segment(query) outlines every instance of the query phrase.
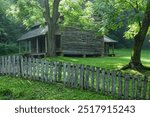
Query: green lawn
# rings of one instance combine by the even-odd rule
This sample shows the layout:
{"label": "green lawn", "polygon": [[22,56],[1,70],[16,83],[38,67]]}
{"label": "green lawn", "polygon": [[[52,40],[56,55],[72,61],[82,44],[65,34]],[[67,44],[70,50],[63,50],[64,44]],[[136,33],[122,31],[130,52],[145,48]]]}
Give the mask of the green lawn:
{"label": "green lawn", "polygon": [[34,99],[41,100],[80,100],[103,100],[114,99],[110,96],[104,96],[100,94],[94,92],[76,89],[68,88],[64,87],[63,84],[57,83],[59,84],[49,84],[36,81],[27,80],[16,78],[12,78],[5,76],[0,76],[0,99],[3,100],[7,100],[11,99],[15,100],[19,99],[20,100],[36,100]]}
{"label": "green lawn", "polygon": [[[51,61],[55,61],[68,62],[76,64],[78,64],[91,65],[96,66],[107,69],[112,69],[110,70],[114,69],[117,70],[124,66],[125,65],[129,63],[131,52],[131,50],[127,49],[117,49],[119,50],[115,50],[115,52],[116,56],[114,57],[89,57],[85,58],[79,57],[63,57],[61,56],[57,57],[45,58]],[[148,50],[143,50],[142,53],[142,62],[145,66],[150,67],[150,51]],[[132,70],[127,70],[122,72],[125,72],[133,74],[140,74],[139,72]],[[142,71],[142,75],[143,74],[150,76],[150,71]]]}

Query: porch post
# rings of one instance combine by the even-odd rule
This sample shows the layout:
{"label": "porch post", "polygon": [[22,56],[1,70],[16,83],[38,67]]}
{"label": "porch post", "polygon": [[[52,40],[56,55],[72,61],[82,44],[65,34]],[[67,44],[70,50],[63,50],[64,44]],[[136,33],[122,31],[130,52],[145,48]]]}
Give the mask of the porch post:
{"label": "porch post", "polygon": [[47,53],[47,36],[45,34],[45,53]]}
{"label": "porch post", "polygon": [[36,43],[37,55],[39,53],[39,49],[38,42],[38,38],[36,39]]}
{"label": "porch post", "polygon": [[29,40],[29,53],[31,53],[31,40]]}

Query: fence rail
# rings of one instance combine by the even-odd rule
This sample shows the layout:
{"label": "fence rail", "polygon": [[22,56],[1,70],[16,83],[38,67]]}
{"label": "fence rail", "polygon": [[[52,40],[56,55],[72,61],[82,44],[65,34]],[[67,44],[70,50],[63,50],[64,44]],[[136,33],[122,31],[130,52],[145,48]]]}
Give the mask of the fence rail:
{"label": "fence rail", "polygon": [[7,75],[17,77],[34,80],[39,80],[43,82],[53,83],[60,82],[64,84],[65,86],[69,87],[78,88],[86,90],[96,91],[98,93],[115,97],[117,99],[150,99],[150,81],[149,83],[147,76],[143,77],[138,75],[132,76],[128,74],[123,75],[121,71],[114,71],[106,70],[102,68],[91,66],[77,65],[68,63],[54,62],[49,62],[45,60],[40,59],[30,58],[19,56],[1,56],[0,59],[0,74],[3,75]]}

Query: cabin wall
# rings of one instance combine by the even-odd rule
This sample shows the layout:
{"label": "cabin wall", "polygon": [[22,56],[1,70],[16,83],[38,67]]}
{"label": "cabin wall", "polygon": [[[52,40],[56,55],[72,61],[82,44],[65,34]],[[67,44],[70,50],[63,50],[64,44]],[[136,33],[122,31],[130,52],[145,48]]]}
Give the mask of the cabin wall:
{"label": "cabin wall", "polygon": [[62,46],[62,50],[63,54],[67,54],[84,55],[103,55],[104,53],[104,43],[103,38],[96,38],[95,33],[91,31],[82,31],[78,29],[65,29],[62,33],[61,38]]}

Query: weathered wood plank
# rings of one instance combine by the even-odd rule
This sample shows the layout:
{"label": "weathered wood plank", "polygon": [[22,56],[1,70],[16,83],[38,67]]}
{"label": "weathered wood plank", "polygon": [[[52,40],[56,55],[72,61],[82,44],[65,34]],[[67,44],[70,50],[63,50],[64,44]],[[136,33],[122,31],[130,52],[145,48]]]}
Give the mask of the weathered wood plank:
{"label": "weathered wood plank", "polygon": [[122,89],[123,91],[123,87],[122,74],[120,70],[118,73],[118,95],[119,99],[121,99],[123,94]]}
{"label": "weathered wood plank", "polygon": [[102,73],[102,94],[106,93],[105,92],[105,71],[102,67],[101,71]]}
{"label": "weathered wood plank", "polygon": [[80,68],[80,88],[83,89],[84,87],[84,65],[81,65]]}
{"label": "weathered wood plank", "polygon": [[58,63],[56,62],[54,62],[54,82],[57,82],[57,69],[58,65],[57,67]]}
{"label": "weathered wood plank", "polygon": [[63,67],[64,68],[63,71],[64,83],[65,87],[66,86],[67,82],[66,72],[67,66],[66,62],[65,64],[64,62]]}
{"label": "weathered wood plank", "polygon": [[128,99],[129,97],[129,82],[130,76],[127,74],[125,74],[124,79],[124,99]]}
{"label": "weathered wood plank", "polygon": [[107,76],[106,80],[106,84],[107,82],[106,87],[107,95],[110,95],[110,87],[111,89],[110,84],[111,80],[110,82],[111,78],[110,77],[110,70],[107,70],[106,73],[106,78]]}
{"label": "weathered wood plank", "polygon": [[33,69],[32,67],[32,76],[33,80],[36,80],[36,62],[35,58],[33,58],[32,65]]}
{"label": "weathered wood plank", "polygon": [[85,79],[84,88],[87,90],[89,87],[89,75],[90,71],[88,70],[90,70],[90,66],[86,66],[86,72]]}
{"label": "weathered wood plank", "polygon": [[144,76],[143,87],[143,93],[142,98],[145,99],[146,99],[147,87],[148,81],[148,77]]}
{"label": "weathered wood plank", "polygon": [[30,57],[28,59],[28,68],[29,68],[28,72],[29,74],[28,76],[31,80],[32,78],[32,62],[30,61],[32,61]]}
{"label": "weathered wood plank", "polygon": [[75,77],[75,65],[72,65],[71,68],[71,87],[74,87]]}
{"label": "weathered wood plank", "polygon": [[46,66],[45,75],[45,81],[48,82],[48,75],[49,69],[49,65],[48,61],[45,61]]}
{"label": "weathered wood plank", "polygon": [[8,75],[10,75],[11,71],[11,58],[12,57],[8,56]]}
{"label": "weathered wood plank", "polygon": [[132,76],[132,80],[130,81],[132,81],[131,86],[132,84],[131,88],[132,86],[131,93],[131,99],[134,99],[135,97],[135,83],[136,79],[135,81],[136,77],[134,76]]}
{"label": "weathered wood plank", "polygon": [[91,68],[91,88],[93,91],[94,87],[94,80],[95,68],[93,65]]}
{"label": "weathered wood plank", "polygon": [[22,55],[20,58],[21,62],[21,77],[24,77],[24,63]]}
{"label": "weathered wood plank", "polygon": [[98,66],[96,69],[96,91],[97,93],[100,89],[100,68]]}
{"label": "weathered wood plank", "polygon": [[112,74],[112,95],[115,96],[116,94],[116,73],[113,69]]}
{"label": "weathered wood plank", "polygon": [[72,65],[68,64],[67,75],[68,73],[67,80],[67,85],[70,86],[71,84],[70,85],[71,77],[71,66]]}
{"label": "weathered wood plank", "polygon": [[141,81],[142,77],[140,76],[138,76],[137,81],[137,86],[136,99],[141,99],[141,92],[142,80]]}
{"label": "weathered wood plank", "polygon": [[39,71],[40,67],[39,66],[40,64],[39,59],[36,59],[36,80],[39,80],[40,75],[39,77]]}
{"label": "weathered wood plank", "polygon": [[79,65],[76,65],[75,68],[75,78],[74,87],[76,88],[78,85],[78,75]]}
{"label": "weathered wood plank", "polygon": [[50,62],[50,76],[49,80],[50,78],[50,83],[54,82],[53,81],[53,76],[54,74],[53,73],[54,69],[53,71],[54,63],[52,62]]}
{"label": "weathered wood plank", "polygon": [[41,80],[44,81],[45,81],[45,77],[44,73],[45,67],[45,61],[43,60],[41,60]]}
{"label": "weathered wood plank", "polygon": [[61,61],[58,65],[58,82],[61,82],[62,74],[62,65]]}

